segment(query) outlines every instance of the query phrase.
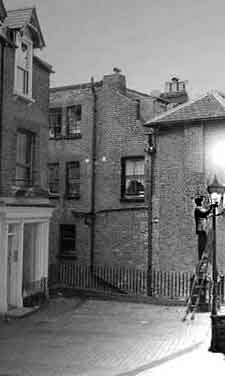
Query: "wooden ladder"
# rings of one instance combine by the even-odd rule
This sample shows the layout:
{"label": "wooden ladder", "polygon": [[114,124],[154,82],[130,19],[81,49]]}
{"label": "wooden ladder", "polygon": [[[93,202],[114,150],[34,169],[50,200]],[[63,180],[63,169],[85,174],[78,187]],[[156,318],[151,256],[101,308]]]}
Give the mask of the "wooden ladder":
{"label": "wooden ladder", "polygon": [[202,292],[205,287],[205,283],[208,269],[208,265],[209,261],[207,256],[203,255],[202,258],[197,265],[192,283],[190,294],[187,300],[187,306],[184,317],[183,317],[182,321],[186,320],[189,314],[191,314],[191,320],[193,320],[198,307],[199,307],[200,299]]}

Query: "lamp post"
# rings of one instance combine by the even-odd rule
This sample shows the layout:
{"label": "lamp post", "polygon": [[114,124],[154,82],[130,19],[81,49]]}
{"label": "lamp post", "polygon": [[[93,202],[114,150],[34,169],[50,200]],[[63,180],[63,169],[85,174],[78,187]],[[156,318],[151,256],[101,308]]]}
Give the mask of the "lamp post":
{"label": "lamp post", "polygon": [[212,229],[213,233],[212,252],[212,272],[213,286],[212,295],[211,318],[212,332],[211,343],[209,351],[216,352],[220,352],[221,341],[219,337],[219,329],[220,324],[218,325],[219,321],[217,315],[217,286],[218,274],[217,270],[216,239],[216,224],[217,208],[225,191],[225,187],[218,182],[216,175],[215,174],[212,184],[208,186],[208,191],[211,197],[212,205]]}

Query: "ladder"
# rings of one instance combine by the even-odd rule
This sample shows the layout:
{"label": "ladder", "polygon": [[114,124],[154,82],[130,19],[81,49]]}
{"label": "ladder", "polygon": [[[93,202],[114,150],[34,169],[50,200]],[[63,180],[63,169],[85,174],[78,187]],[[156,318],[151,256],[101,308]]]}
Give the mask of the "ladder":
{"label": "ladder", "polygon": [[192,283],[190,294],[187,300],[187,306],[184,317],[183,317],[182,321],[185,321],[188,316],[189,312],[191,315],[191,320],[194,320],[195,314],[199,305],[202,292],[204,290],[208,267],[209,262],[208,258],[204,253],[196,268]]}

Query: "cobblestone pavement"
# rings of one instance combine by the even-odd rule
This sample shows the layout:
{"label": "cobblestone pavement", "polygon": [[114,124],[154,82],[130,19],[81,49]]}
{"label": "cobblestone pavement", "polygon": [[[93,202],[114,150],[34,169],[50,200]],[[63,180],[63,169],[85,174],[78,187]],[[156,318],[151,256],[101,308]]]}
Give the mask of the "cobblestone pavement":
{"label": "cobblestone pavement", "polygon": [[[210,342],[210,313],[197,314],[195,320],[181,321],[184,311],[184,307],[171,307],[146,304],[96,300],[73,298],[68,299],[61,297],[53,300],[39,311],[29,317],[0,323],[0,376],[57,376],[107,376],[162,375],[166,370],[167,365],[173,365],[175,361],[194,354],[197,350],[209,355],[205,344]],[[153,373],[162,368],[163,373]],[[210,354],[215,357],[219,354]]]}

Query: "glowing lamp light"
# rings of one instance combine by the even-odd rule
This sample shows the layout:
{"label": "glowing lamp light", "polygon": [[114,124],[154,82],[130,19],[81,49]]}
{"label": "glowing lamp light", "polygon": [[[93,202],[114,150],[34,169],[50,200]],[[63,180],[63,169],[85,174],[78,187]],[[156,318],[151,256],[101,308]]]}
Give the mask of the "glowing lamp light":
{"label": "glowing lamp light", "polygon": [[220,141],[214,146],[211,152],[211,159],[214,165],[218,166],[219,167],[224,167],[225,155],[225,141]]}
{"label": "glowing lamp light", "polygon": [[217,204],[221,202],[221,198],[223,197],[225,190],[225,186],[220,184],[215,174],[213,181],[208,187],[208,191],[211,197],[212,203]]}

